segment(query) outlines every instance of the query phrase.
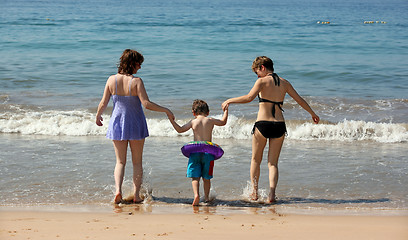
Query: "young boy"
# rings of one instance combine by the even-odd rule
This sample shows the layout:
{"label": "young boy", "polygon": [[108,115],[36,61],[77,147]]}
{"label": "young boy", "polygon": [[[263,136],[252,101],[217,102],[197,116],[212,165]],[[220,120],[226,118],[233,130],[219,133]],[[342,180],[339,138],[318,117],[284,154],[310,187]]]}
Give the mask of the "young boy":
{"label": "young boy", "polygon": [[[228,109],[225,110],[221,120],[208,117],[209,113],[209,107],[205,101],[196,99],[193,103],[192,108],[192,112],[195,118],[191,120],[183,126],[179,126],[175,121],[176,120],[170,118],[170,121],[177,132],[180,133],[185,132],[191,128],[193,131],[194,137],[194,141],[212,141],[212,132],[214,125],[223,126],[227,123],[228,113]],[[187,177],[192,178],[192,186],[194,194],[193,206],[197,206],[200,200],[199,187],[200,178],[203,178],[204,185],[205,201],[208,202],[211,185],[210,179],[212,178],[212,169],[214,162],[214,157],[212,154],[204,153],[191,153],[189,159],[187,171]]]}

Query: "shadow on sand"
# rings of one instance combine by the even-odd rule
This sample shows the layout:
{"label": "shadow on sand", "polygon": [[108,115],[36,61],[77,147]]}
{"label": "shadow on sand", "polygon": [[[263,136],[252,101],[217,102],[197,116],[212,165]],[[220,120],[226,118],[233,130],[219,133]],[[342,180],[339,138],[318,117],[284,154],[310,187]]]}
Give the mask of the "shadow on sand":
{"label": "shadow on sand", "polygon": [[[265,202],[261,200],[256,201],[244,200],[230,200],[214,199],[206,204],[206,206],[214,206],[237,207],[253,207],[257,208],[266,206],[271,205],[290,205],[313,204],[340,205],[341,204],[363,204],[382,203],[392,201],[388,198],[370,199],[340,199],[304,198],[290,197],[292,198],[288,198],[278,199],[277,202],[271,204]],[[152,197],[153,202],[173,204],[191,204],[193,200],[192,198],[182,198],[160,197]]]}

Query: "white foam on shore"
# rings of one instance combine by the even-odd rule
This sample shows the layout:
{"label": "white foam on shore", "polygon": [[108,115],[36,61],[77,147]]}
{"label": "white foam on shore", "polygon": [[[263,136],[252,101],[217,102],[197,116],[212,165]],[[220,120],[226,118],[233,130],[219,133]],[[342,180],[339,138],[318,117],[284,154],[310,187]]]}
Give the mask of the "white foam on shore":
{"label": "white foam on shore", "polygon": [[313,140],[317,139],[319,140],[342,141],[361,141],[368,140],[385,143],[406,142],[408,139],[408,132],[405,126],[407,124],[379,123],[349,120],[345,120],[335,124],[319,124],[305,123],[295,127],[294,129],[291,129],[289,137],[292,139],[305,140]]}
{"label": "white foam on shore", "polygon": [[[84,110],[61,111],[53,110],[47,111],[14,109],[17,111],[7,112],[0,113],[0,133],[17,133],[26,135],[79,136],[105,135],[109,121],[109,116],[104,114],[104,126],[100,127],[95,124],[95,114]],[[395,123],[381,123],[350,120],[345,120],[335,123],[314,124],[298,120],[289,120],[287,123],[288,132],[287,139],[304,140],[349,141],[374,141],[384,143],[391,143],[408,142],[408,137],[407,124]],[[213,134],[214,138],[231,139],[250,139],[254,121],[250,121],[245,119],[230,115],[226,126],[221,127],[215,126]],[[190,130],[185,133],[180,134],[175,131],[167,119],[152,118],[147,120],[150,136],[170,137],[183,136],[192,136],[192,131]],[[188,119],[177,120],[181,126],[190,120]]]}

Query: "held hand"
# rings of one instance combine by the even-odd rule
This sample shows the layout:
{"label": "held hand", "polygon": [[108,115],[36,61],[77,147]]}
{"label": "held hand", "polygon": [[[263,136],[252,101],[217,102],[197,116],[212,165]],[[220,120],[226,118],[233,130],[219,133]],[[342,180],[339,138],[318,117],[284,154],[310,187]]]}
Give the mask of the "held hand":
{"label": "held hand", "polygon": [[228,107],[230,106],[228,106],[224,109],[222,110],[228,114]]}
{"label": "held hand", "polygon": [[96,118],[96,125],[101,126],[103,126],[102,122],[103,120],[104,119],[100,116]]}
{"label": "held hand", "polygon": [[228,110],[229,104],[227,99],[226,102],[225,100],[222,104],[222,108],[224,112],[225,111]]}
{"label": "held hand", "polygon": [[313,122],[316,124],[318,124],[320,120],[320,118],[316,115],[312,115]]}

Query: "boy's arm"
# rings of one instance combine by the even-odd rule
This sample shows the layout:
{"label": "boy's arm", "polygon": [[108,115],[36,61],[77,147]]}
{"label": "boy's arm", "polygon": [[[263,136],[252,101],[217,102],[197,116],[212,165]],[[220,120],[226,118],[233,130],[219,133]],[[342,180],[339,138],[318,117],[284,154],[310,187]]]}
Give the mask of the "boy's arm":
{"label": "boy's arm", "polygon": [[169,119],[173,127],[178,133],[182,133],[188,131],[192,126],[191,120],[187,123],[185,125],[181,126],[174,120],[176,119],[170,118]]}
{"label": "boy's arm", "polygon": [[223,126],[226,125],[228,117],[228,108],[226,108],[224,112],[224,114],[222,118],[220,119],[212,119],[214,124],[215,125],[219,126]]}

